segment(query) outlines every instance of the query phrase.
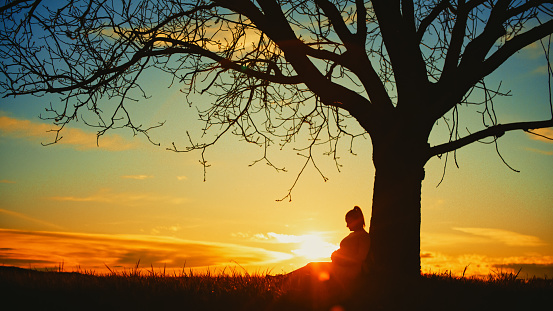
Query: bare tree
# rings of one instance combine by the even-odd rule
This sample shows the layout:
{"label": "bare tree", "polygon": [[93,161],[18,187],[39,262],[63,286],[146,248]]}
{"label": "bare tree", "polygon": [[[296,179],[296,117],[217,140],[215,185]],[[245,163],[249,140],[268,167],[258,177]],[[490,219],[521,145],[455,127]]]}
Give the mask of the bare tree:
{"label": "bare tree", "polygon": [[[198,113],[206,132],[215,133],[214,139],[205,141],[189,136],[190,146],[170,146],[173,151],[203,151],[229,132],[267,149],[271,145],[286,145],[301,133],[310,136],[301,150],[306,165],[316,165],[311,154],[315,145],[328,144],[330,155],[336,156],[338,140],[347,139],[352,144],[357,137],[368,135],[372,141],[374,166],[376,171],[370,227],[371,243],[370,268],[384,275],[416,276],[420,274],[420,197],[425,164],[431,157],[446,155],[471,143],[487,138],[494,142],[507,131],[553,127],[553,105],[551,119],[501,124],[494,113],[494,102],[506,92],[487,86],[485,79],[519,50],[535,42],[543,46],[548,67],[548,77],[553,76],[549,59],[550,37],[553,32],[553,1],[537,0],[457,0],[410,1],[404,0],[205,0],[189,1],[71,0],[63,1],[16,0],[3,2],[0,41],[1,74],[0,91],[5,96],[60,94],[62,109],[51,107],[47,116],[60,129],[79,117],[98,130],[98,136],[114,128],[127,127],[147,137],[150,129],[135,125],[126,107],[146,96],[138,81],[139,77],[156,68],[165,72],[189,94],[198,93],[215,96],[216,101]],[[467,105],[480,105],[483,124],[479,131],[462,135],[458,128],[460,108]],[[430,133],[440,119],[446,123],[450,131],[448,140],[431,147],[428,142]],[[273,165],[266,151],[259,160]],[[351,122],[357,122],[363,130],[355,133]],[[111,111],[105,108],[108,102],[117,104]]]}

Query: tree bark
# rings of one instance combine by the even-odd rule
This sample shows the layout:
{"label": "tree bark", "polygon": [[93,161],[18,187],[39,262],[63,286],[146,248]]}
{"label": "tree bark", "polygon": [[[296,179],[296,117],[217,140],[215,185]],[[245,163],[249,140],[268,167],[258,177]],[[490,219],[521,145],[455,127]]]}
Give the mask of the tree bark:
{"label": "tree bark", "polygon": [[421,211],[421,189],[424,176],[424,155],[429,147],[425,139],[417,139],[410,135],[406,136],[394,135],[396,137],[387,137],[381,140],[373,140],[373,159],[376,171],[375,175],[372,212],[369,232],[371,240],[370,254],[367,259],[370,275],[379,279],[416,278],[420,276],[420,233]]}

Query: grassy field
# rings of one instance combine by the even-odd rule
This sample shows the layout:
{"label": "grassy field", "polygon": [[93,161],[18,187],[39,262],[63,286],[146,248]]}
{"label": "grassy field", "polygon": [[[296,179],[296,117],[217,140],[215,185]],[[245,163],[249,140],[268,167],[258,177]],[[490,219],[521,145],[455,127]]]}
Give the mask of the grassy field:
{"label": "grassy field", "polygon": [[340,294],[338,289],[329,283],[313,283],[308,280],[291,280],[284,276],[256,275],[246,275],[235,272],[198,274],[184,270],[180,272],[138,268],[101,275],[85,271],[81,272],[43,271],[0,266],[0,306],[10,306],[6,310],[330,310],[334,311],[351,310],[550,310],[553,305],[553,279],[539,279],[521,280],[512,274],[493,274],[488,279],[458,278],[448,275],[426,275],[410,283],[392,280],[386,285],[368,282],[361,283],[348,294]]}

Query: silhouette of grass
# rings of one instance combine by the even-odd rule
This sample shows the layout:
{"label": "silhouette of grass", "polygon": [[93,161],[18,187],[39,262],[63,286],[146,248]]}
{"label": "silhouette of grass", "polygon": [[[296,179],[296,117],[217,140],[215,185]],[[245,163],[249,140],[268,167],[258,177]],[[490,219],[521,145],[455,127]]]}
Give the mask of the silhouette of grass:
{"label": "silhouette of grass", "polygon": [[108,274],[101,275],[93,271],[63,272],[63,266],[47,271],[0,266],[0,306],[12,306],[13,310],[334,310],[514,310],[540,310],[541,306],[551,305],[553,294],[553,280],[545,278],[518,279],[516,274],[504,273],[491,274],[486,280],[473,278],[455,277],[445,273],[425,275],[415,282],[408,282],[391,279],[384,284],[372,282],[361,283],[346,297],[335,297],[334,289],[326,283],[303,285],[292,282],[283,275],[271,276],[266,272],[252,275],[231,268],[216,272],[195,273],[191,270],[169,271],[165,269],[141,268],[137,264],[135,268],[119,271],[110,270]]}
{"label": "silhouette of grass", "polygon": [[93,271],[71,272],[63,272],[58,269],[43,271],[10,267],[0,267],[0,303],[16,306],[18,310],[189,310],[265,310],[267,306],[273,305],[280,295],[282,278],[265,275],[253,275],[245,274],[233,269],[224,270],[217,273],[208,271],[204,273],[196,273],[191,270],[171,271],[139,268],[138,263],[135,268],[119,271],[110,270],[108,274],[100,275]]}

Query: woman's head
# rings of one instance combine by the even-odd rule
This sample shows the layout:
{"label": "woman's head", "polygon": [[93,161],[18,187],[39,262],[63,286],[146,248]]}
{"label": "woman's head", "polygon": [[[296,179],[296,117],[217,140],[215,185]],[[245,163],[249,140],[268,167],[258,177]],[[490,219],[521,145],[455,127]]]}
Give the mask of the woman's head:
{"label": "woman's head", "polygon": [[363,228],[365,225],[364,217],[360,207],[356,206],[353,209],[347,212],[345,218],[347,225],[347,226],[351,231],[355,231]]}

